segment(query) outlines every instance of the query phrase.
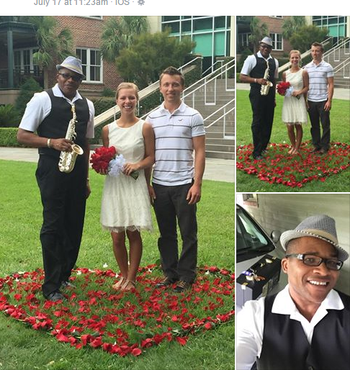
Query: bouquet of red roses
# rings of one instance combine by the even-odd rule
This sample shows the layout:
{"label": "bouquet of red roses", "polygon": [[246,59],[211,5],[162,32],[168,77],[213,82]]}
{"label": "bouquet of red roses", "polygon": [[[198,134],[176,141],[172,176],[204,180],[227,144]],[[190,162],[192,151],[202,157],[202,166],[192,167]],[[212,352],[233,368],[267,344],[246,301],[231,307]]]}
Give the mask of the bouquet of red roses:
{"label": "bouquet of red roses", "polygon": [[278,94],[283,95],[281,96],[285,96],[288,90],[291,86],[289,82],[281,82],[276,86]]}
{"label": "bouquet of red roses", "polygon": [[[106,147],[102,147],[96,148],[95,152],[91,156],[90,161],[94,170],[98,173],[106,173],[113,177],[117,177],[123,170],[124,165],[126,161],[122,154],[118,154],[116,148],[112,146],[108,148]],[[130,176],[136,180],[139,175],[138,171],[133,171]]]}
{"label": "bouquet of red roses", "polygon": [[[288,82],[280,82],[276,87],[278,93],[283,96],[288,97],[293,96],[292,94],[294,90],[293,86]],[[298,99],[300,99],[300,95],[296,96],[294,96]]]}

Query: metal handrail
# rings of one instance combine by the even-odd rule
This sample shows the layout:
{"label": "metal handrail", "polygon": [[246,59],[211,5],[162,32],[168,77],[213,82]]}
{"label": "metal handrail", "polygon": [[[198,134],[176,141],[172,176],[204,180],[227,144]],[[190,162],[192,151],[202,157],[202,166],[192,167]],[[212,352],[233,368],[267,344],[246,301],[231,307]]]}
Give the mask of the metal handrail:
{"label": "metal handrail", "polygon": [[[216,82],[219,76],[221,76],[226,73],[232,68],[234,68],[235,64],[235,60],[234,59],[222,66],[217,70],[216,70],[209,75],[196,82],[194,85],[195,85],[199,83],[201,84],[194,89],[193,90],[193,85],[183,91],[183,99],[187,98],[192,95],[194,100],[194,93],[200,89],[204,87],[209,86],[207,85],[213,81],[214,81],[215,85],[215,92],[216,90]],[[206,89],[205,92],[205,104],[210,105],[215,105],[216,103],[216,99],[212,102],[208,104],[207,99]],[[234,89],[228,89],[226,86],[226,91],[234,91]],[[190,90],[187,95],[185,92],[189,90]],[[213,76],[210,75],[215,75]],[[216,93],[215,96],[216,97]]]}
{"label": "metal handrail", "polygon": [[[216,114],[220,111],[224,109],[229,105],[233,103],[234,103],[235,99],[233,99],[221,107],[219,108],[204,119],[204,123],[206,121]],[[205,126],[206,129],[212,126],[214,126],[212,125],[218,121],[216,120],[207,126]],[[233,107],[230,111],[230,112],[234,110],[234,108]],[[222,116],[221,117],[222,119]]]}
{"label": "metal handrail", "polygon": [[[229,61],[229,62],[222,66],[217,70],[216,70],[209,75],[199,80],[189,87],[187,88],[183,91],[182,100],[189,97],[192,93],[194,97],[195,92],[204,86],[216,79],[224,73],[225,73],[231,69],[234,65],[234,59]],[[158,106],[142,116],[141,119],[145,119],[148,115],[158,109]],[[229,67],[225,69],[227,70],[221,71],[218,75],[218,71],[219,71],[225,67],[227,67],[228,65]],[[201,84],[193,90],[193,86],[198,84],[199,83]],[[215,74],[215,77],[211,77],[212,74]],[[189,89],[191,91],[186,94],[186,93]],[[233,66],[229,66],[232,62]],[[209,79],[210,80],[206,81],[205,80],[209,78]],[[226,90],[231,91],[231,89]],[[233,92],[235,90],[233,89],[232,89]]]}
{"label": "metal handrail", "polygon": [[[346,38],[338,42],[331,49],[324,53],[323,58],[323,59],[327,59],[327,57],[328,57],[337,50],[344,46],[344,44],[345,44],[350,41],[350,38]],[[292,63],[288,62],[278,68],[278,73],[283,72],[289,68],[291,64]],[[303,59],[311,54],[311,49],[309,49],[301,55],[301,60],[303,60]],[[329,40],[332,38],[329,38],[320,44],[324,45],[329,42]]]}
{"label": "metal handrail", "polygon": [[343,47],[344,47],[344,45],[350,41],[350,38],[348,37],[339,41],[329,50],[324,53],[323,58],[327,57],[331,54],[335,52],[337,50]]}
{"label": "metal handrail", "polygon": [[[120,108],[116,105],[103,112],[94,119],[94,127],[97,127],[108,120],[113,116],[115,117],[118,112],[119,114]],[[159,88],[159,80],[158,80],[140,91],[139,94],[139,99],[138,103],[144,98],[146,97],[155,91]],[[199,59],[202,59],[202,57],[197,57],[186,63],[180,67],[178,69],[182,71],[184,69],[195,61]]]}
{"label": "metal handrail", "polygon": [[[221,70],[221,69],[226,67],[226,71],[231,69],[235,65],[235,61],[236,60],[232,59],[224,65],[222,66],[218,69],[214,71],[209,75],[204,77],[197,81],[191,86],[185,89],[183,93],[186,94],[186,91],[193,88],[193,86],[198,84],[202,85],[200,87],[204,86],[207,82],[206,82],[202,84],[202,82],[206,80],[211,75],[215,73],[219,73],[217,72]],[[233,66],[229,66],[232,62]],[[208,82],[210,82],[209,80]]]}
{"label": "metal handrail", "polygon": [[334,68],[334,73],[336,73],[340,71],[341,69],[345,67],[349,64],[350,64],[350,57],[349,57],[343,61]]}
{"label": "metal handrail", "polygon": [[217,60],[217,61],[204,71],[203,71],[201,75],[203,76],[207,74],[206,73],[210,70],[211,70],[211,73],[215,71],[215,69],[213,69],[214,67],[217,63],[221,63],[221,67],[224,62],[224,60]]}

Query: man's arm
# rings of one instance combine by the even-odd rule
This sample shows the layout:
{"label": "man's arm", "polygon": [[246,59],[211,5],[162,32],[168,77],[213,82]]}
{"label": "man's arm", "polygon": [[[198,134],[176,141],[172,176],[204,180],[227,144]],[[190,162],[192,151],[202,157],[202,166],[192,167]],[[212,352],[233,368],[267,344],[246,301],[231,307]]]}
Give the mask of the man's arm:
{"label": "man's arm", "polygon": [[192,140],[195,153],[194,162],[194,182],[188,193],[186,198],[189,204],[194,204],[199,202],[201,197],[201,192],[202,180],[204,172],[205,166],[205,135],[200,135],[202,136],[193,137]]}
{"label": "man's arm", "polygon": [[235,338],[236,348],[236,370],[250,370],[252,366],[255,362],[261,351],[264,321],[264,300],[257,301],[247,301],[244,306],[237,316],[236,325],[236,334]]}
{"label": "man's arm", "polygon": [[56,139],[41,137],[30,131],[19,128],[17,134],[17,140],[19,143],[27,146],[36,148],[47,147],[60,151],[71,151],[71,147],[72,141],[68,140],[64,138]]}
{"label": "man's arm", "polygon": [[328,98],[324,108],[326,111],[330,111],[331,109],[333,96],[334,94],[334,77],[329,77],[327,78],[328,88],[328,93],[327,91]]}

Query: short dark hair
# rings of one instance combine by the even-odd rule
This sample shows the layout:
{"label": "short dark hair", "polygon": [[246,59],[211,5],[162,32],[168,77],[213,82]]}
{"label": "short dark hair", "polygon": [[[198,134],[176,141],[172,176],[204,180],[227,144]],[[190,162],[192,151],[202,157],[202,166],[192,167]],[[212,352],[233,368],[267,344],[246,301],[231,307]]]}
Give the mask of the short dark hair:
{"label": "short dark hair", "polygon": [[321,47],[320,48],[323,53],[324,49],[322,44],[318,42],[313,42],[311,46],[317,47]]}
{"label": "short dark hair", "polygon": [[185,82],[183,74],[176,68],[172,66],[169,66],[162,72],[159,79],[160,82],[160,84],[162,79],[165,74],[172,75],[176,75],[180,76],[181,82],[181,84],[183,87]]}

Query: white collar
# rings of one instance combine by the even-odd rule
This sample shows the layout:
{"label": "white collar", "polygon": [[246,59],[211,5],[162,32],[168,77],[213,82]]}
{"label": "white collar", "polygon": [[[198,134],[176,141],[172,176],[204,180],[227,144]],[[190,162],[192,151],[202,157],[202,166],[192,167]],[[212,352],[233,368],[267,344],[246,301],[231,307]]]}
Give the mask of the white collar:
{"label": "white collar", "polygon": [[[182,101],[179,107],[172,112],[171,114],[173,114],[178,111],[183,112],[186,108],[186,106],[184,102]],[[163,102],[160,107],[160,109],[166,112],[169,112],[170,113],[168,109],[164,107],[164,102]]]}
{"label": "white collar", "polygon": [[[289,285],[287,285],[282,291],[278,293],[275,300],[273,304],[272,311],[274,313],[287,315],[291,315],[292,319],[294,315],[301,315],[290,295],[289,290]],[[331,290],[321,304],[317,311],[325,311],[331,309],[336,310],[340,310],[344,309],[343,303],[339,295],[335,290]]]}
{"label": "white collar", "polygon": [[260,51],[258,51],[257,56],[257,57],[267,60],[272,59],[271,53],[268,58],[263,57],[263,56]]}
{"label": "white collar", "polygon": [[54,97],[61,97],[68,101],[71,104],[75,102],[77,100],[82,99],[82,97],[78,91],[76,91],[76,93],[75,97],[71,100],[65,96],[64,95],[59,87],[57,83],[56,84],[52,89]]}

